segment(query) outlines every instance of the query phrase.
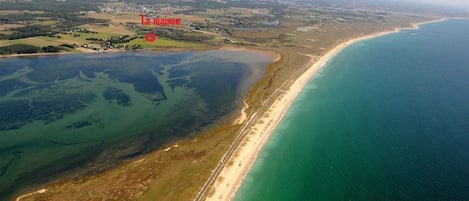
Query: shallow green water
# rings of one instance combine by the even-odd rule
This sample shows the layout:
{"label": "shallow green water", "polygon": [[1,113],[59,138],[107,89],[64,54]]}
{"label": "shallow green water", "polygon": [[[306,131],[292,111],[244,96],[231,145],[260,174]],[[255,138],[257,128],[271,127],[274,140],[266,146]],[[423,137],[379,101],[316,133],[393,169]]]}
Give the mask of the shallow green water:
{"label": "shallow green water", "polygon": [[88,164],[88,172],[98,171],[90,166],[109,167],[126,158],[150,151],[171,140],[194,135],[204,127],[229,114],[238,106],[252,84],[263,75],[264,67],[273,59],[268,56],[252,52],[228,51],[215,51],[168,53],[149,53],[83,54],[40,57],[12,58],[0,61],[0,198],[5,198],[27,186],[42,183],[64,171]]}

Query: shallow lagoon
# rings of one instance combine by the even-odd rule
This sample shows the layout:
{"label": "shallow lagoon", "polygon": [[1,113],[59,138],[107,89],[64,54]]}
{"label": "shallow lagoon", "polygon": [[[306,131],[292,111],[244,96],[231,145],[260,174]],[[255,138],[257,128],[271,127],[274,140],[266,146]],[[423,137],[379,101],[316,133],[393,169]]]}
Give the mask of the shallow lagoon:
{"label": "shallow lagoon", "polygon": [[254,52],[216,50],[214,51],[166,53],[133,52],[105,54],[84,54],[36,57],[11,58],[0,61],[0,198],[33,184],[42,183],[61,172],[86,164],[102,164],[108,166],[115,164],[124,159],[153,150],[172,140],[193,135],[205,127],[230,114],[239,105],[253,83],[263,75],[265,66],[273,60],[270,56]]}

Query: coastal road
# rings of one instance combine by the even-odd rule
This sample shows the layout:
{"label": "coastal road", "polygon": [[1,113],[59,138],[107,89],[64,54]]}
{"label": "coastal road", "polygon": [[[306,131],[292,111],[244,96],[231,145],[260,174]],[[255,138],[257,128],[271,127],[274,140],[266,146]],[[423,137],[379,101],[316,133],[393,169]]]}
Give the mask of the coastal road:
{"label": "coastal road", "polygon": [[301,73],[306,71],[308,67],[312,66],[313,63],[311,55],[305,55],[310,57],[311,59],[301,67],[292,73],[289,78],[284,81],[262,104],[258,110],[251,115],[249,117],[242,128],[237,136],[227,151],[219,162],[217,166],[213,171],[211,175],[197,195],[193,201],[200,201],[204,198],[208,191],[212,186],[222,170],[225,165],[229,160],[245,136],[248,132],[250,128],[262,115],[265,110],[269,108],[269,107],[283,91],[282,89],[285,89],[290,86],[297,77],[301,75]]}

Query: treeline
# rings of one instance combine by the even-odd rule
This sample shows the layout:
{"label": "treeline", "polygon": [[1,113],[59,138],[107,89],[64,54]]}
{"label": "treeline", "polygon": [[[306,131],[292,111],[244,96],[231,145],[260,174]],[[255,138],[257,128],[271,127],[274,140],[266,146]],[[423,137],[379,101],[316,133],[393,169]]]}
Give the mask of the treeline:
{"label": "treeline", "polygon": [[68,16],[60,18],[61,22],[57,25],[53,26],[35,25],[28,25],[23,27],[19,27],[10,29],[14,33],[6,35],[0,35],[0,39],[8,39],[10,40],[30,37],[39,36],[53,36],[58,33],[71,29],[73,27],[85,24],[98,23],[103,23],[108,21],[91,18],[85,18],[79,17],[75,15],[70,15],[72,16]]}
{"label": "treeline", "polygon": [[126,43],[131,41],[139,37],[137,36],[133,36],[125,35],[123,36],[113,36],[108,39],[96,38],[86,38],[86,40],[98,42],[105,42],[103,41],[109,42],[113,44]]}
{"label": "treeline", "polygon": [[126,36],[112,37],[108,40],[112,43],[118,44],[119,43],[126,43],[131,41],[137,38],[138,38],[138,36],[134,36],[124,35]]}
{"label": "treeline", "polygon": [[0,8],[3,10],[18,10],[41,11],[45,11],[45,12],[64,16],[68,14],[72,14],[81,11],[97,11],[98,7],[101,3],[108,2],[105,0],[69,0],[65,1],[49,0],[36,0],[34,1],[12,2],[0,2]]}
{"label": "treeline", "polygon": [[110,21],[108,20],[91,18],[87,18],[79,15],[75,15],[71,14],[73,15],[66,15],[61,17],[62,21],[59,23],[58,27],[62,29],[62,30],[65,28],[69,28],[74,27],[85,24],[102,23],[107,23]]}
{"label": "treeline", "polygon": [[52,53],[59,52],[66,49],[65,48],[65,47],[70,48],[74,48],[74,45],[64,44],[57,46],[53,46],[37,47],[32,45],[22,44],[15,44],[13,45],[12,45],[0,47],[0,55],[19,54],[43,53]]}
{"label": "treeline", "polygon": [[22,54],[37,53],[42,49],[40,48],[35,46],[22,44],[14,44],[16,45],[12,45],[1,47],[0,48],[0,54],[4,55],[9,54]]}
{"label": "treeline", "polygon": [[29,21],[37,17],[41,17],[41,14],[25,12],[21,12],[23,13],[16,13],[4,15],[0,15],[0,22],[5,23],[14,23],[26,21]]}
{"label": "treeline", "polygon": [[29,22],[34,21],[38,18],[55,19],[59,21],[58,27],[68,27],[80,25],[90,23],[105,23],[109,21],[107,20],[91,18],[84,17],[83,15],[76,13],[61,13],[63,12],[57,13],[49,12],[45,11],[45,13],[37,14],[39,13],[30,13],[26,12],[10,14],[6,15],[0,15],[0,23],[19,24],[23,24]]}
{"label": "treeline", "polygon": [[105,23],[109,21],[107,20],[98,19],[85,17],[79,12],[84,11],[98,11],[98,6],[103,2],[108,2],[105,0],[69,0],[65,1],[47,0],[35,0],[37,1],[25,2],[0,2],[0,10],[16,10],[43,11],[43,13],[31,12],[14,13],[0,16],[0,23],[21,24],[26,24],[41,18],[54,19],[60,22],[56,25],[52,26],[30,25],[18,28],[10,29],[14,33],[9,35],[0,35],[0,39],[16,39],[37,36],[48,36],[80,25],[92,23]]}
{"label": "treeline", "polygon": [[41,25],[29,25],[31,26],[27,26],[9,29],[14,32],[13,33],[8,35],[0,35],[0,39],[6,39],[11,40],[23,38],[38,36],[52,36],[57,33],[57,31],[53,31],[50,27]]}

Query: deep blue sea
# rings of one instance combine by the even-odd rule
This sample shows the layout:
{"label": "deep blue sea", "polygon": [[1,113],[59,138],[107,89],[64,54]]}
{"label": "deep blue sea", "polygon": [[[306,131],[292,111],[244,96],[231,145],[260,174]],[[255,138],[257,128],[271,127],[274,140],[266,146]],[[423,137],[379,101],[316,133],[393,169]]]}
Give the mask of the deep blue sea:
{"label": "deep blue sea", "polygon": [[342,51],[327,63],[302,91],[261,152],[235,197],[236,201],[316,200],[320,201],[351,200],[364,201],[407,200],[411,201],[422,200],[469,200],[469,20],[450,20],[442,22],[423,25],[419,30],[407,30],[355,43]]}

